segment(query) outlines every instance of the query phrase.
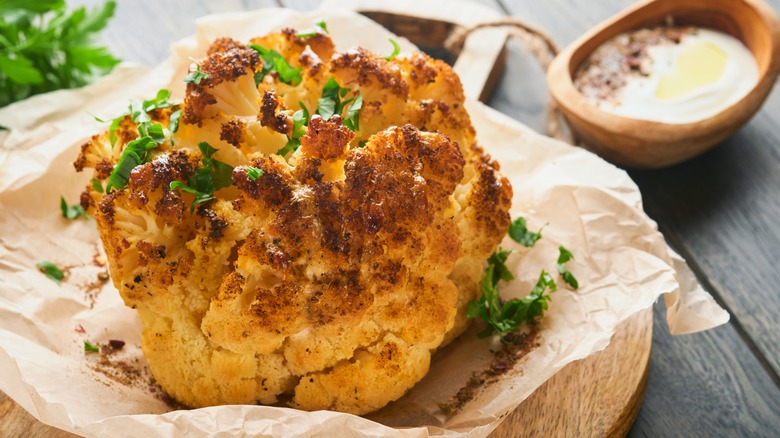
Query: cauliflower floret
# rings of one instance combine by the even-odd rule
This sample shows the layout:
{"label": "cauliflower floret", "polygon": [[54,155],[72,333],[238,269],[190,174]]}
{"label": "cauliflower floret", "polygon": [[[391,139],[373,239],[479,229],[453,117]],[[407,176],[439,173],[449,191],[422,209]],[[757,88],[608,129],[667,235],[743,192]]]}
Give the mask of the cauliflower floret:
{"label": "cauliflower floret", "polygon": [[[301,39],[290,29],[250,41],[281,55],[292,68],[301,68],[300,84],[284,83],[274,71],[255,84],[254,76],[265,67],[255,50],[227,38],[217,40],[199,66],[207,76],[198,84],[189,83],[173,147],[167,141],[131,173],[127,186],[109,194],[88,191],[115,284],[127,305],[137,309],[144,325],[143,348],[150,367],[161,386],[177,400],[192,407],[240,403],[283,403],[302,409],[332,409],[359,414],[369,413],[402,396],[428,372],[432,353],[467,328],[466,304],[478,296],[483,263],[506,233],[512,192],[509,183],[475,141],[459,81],[449,67],[420,53],[390,61],[359,48],[336,54],[329,38],[323,33]],[[326,120],[315,113],[324,86],[331,78],[347,90],[340,98],[363,97],[358,128],[341,121],[347,110]],[[205,171],[211,159],[233,167],[230,183],[189,210],[196,197],[190,192],[171,189],[171,182],[188,183]],[[76,168],[94,167],[96,174],[110,173],[118,154],[105,146],[105,136],[96,136],[79,157]],[[312,113],[307,126],[294,126],[293,113],[304,106]],[[301,144],[293,153],[277,154],[293,137]],[[136,126],[127,126],[122,145],[134,139]],[[215,151],[199,148],[206,141]]]}
{"label": "cauliflower floret", "polygon": [[[122,115],[115,120],[116,125],[108,131],[92,136],[89,141],[82,144],[79,156],[73,164],[76,170],[80,172],[87,168],[93,168],[95,171],[93,176],[96,183],[90,184],[81,195],[80,202],[82,206],[89,214],[93,214],[98,201],[103,197],[103,186],[120,158],[127,144],[139,137],[138,127],[139,123],[133,122],[131,115]],[[176,109],[173,105],[169,107],[153,109],[148,114],[151,122],[160,124],[163,128],[166,137],[170,137],[169,127],[171,114]],[[149,154],[153,156],[170,150],[172,146],[169,141],[165,141]],[[100,187],[99,191],[96,186]]]}

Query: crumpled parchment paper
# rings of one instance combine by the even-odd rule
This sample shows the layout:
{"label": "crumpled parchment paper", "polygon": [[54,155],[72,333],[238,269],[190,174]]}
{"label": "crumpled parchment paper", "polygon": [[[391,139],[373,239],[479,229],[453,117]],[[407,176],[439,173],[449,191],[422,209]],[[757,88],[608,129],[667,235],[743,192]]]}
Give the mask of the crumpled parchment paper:
{"label": "crumpled parchment paper", "polygon": [[[215,16],[200,20],[196,35],[173,46],[173,58],[150,72],[147,68],[123,65],[109,76],[83,89],[41,95],[0,110],[0,124],[11,129],[0,137],[0,376],[0,389],[43,422],[84,436],[212,436],[216,433],[279,436],[322,436],[336,430],[340,436],[488,435],[503,417],[564,365],[603,349],[619,324],[666,294],[669,328],[674,333],[690,333],[726,323],[728,316],[699,285],[683,260],[673,253],[642,208],[640,193],[627,174],[590,153],[540,135],[473,100],[467,104],[481,144],[496,158],[515,189],[511,216],[525,215],[532,230],[544,227],[544,238],[528,251],[505,239],[504,247],[521,250],[508,261],[517,279],[501,289],[504,297],[527,295],[542,268],[555,272],[558,245],[567,246],[576,257],[568,266],[580,281],[581,288],[575,292],[561,285],[541,323],[540,345],[520,361],[518,372],[511,372],[483,390],[457,414],[447,419],[437,408],[490,360],[494,340],[477,338],[473,329],[436,355],[429,375],[403,398],[367,418],[332,412],[305,412],[285,408],[258,406],[229,406],[174,411],[151,392],[140,347],[140,324],[133,310],[126,308],[110,283],[94,284],[95,275],[102,270],[100,242],[92,220],[65,221],[58,210],[60,194],[74,204],[90,176],[76,173],[71,165],[83,140],[107,127],[95,121],[93,115],[108,119],[125,110],[129,98],[152,97],[158,88],[167,87],[179,98],[183,93],[182,80],[191,58],[202,57],[211,39],[225,34],[242,41],[284,27],[306,28],[324,13],[303,14],[275,9]],[[389,51],[388,31],[355,13],[334,12],[323,15],[340,50],[359,44],[377,52]],[[122,339],[128,344],[106,364],[100,355],[85,355],[82,342],[104,343],[110,339]],[[34,265],[44,259],[69,268],[69,278],[59,286],[40,273]],[[137,371],[127,383],[115,369],[118,363]],[[405,50],[412,46],[399,38]]]}

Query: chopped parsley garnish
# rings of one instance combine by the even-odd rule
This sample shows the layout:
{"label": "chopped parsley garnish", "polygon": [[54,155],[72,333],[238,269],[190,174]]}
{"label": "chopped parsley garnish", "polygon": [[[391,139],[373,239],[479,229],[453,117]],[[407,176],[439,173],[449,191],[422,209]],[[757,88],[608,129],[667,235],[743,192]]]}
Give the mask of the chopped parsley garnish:
{"label": "chopped parsley garnish", "polygon": [[347,116],[343,123],[348,128],[354,132],[355,131],[359,130],[359,113],[362,108],[363,99],[359,91],[354,100],[350,106],[347,110]]}
{"label": "chopped parsley garnish", "polygon": [[58,284],[61,284],[61,282],[64,278],[64,274],[61,269],[51,262],[47,261],[42,261],[35,266],[50,279]]}
{"label": "chopped parsley garnish", "polygon": [[336,80],[332,76],[323,88],[321,96],[318,100],[318,105],[316,113],[320,115],[323,119],[327,121],[335,114],[341,114],[342,111],[345,104],[351,100],[343,101],[341,99],[346,96],[350,89],[344,87],[340,87]]}
{"label": "chopped parsley garnish", "polygon": [[176,109],[176,110],[172,112],[170,116],[169,131],[172,133],[177,132],[181,115],[182,114],[181,109]]}
{"label": "chopped parsley garnish", "polygon": [[488,259],[487,263],[494,267],[492,274],[493,274],[493,284],[498,284],[499,280],[510,281],[514,279],[514,275],[510,272],[505,263],[508,257],[513,251],[499,247]]}
{"label": "chopped parsley garnish", "polygon": [[182,112],[181,109],[177,109],[170,114],[169,130],[171,134],[170,138],[171,145],[175,145],[173,135],[173,133],[177,132]]}
{"label": "chopped parsley garnish", "polygon": [[104,193],[104,190],[101,181],[95,178],[93,178],[91,182],[91,184],[94,190],[95,190],[99,193]]}
{"label": "chopped parsley garnish", "polygon": [[282,148],[277,151],[277,155],[286,156],[288,153],[296,151],[300,145],[300,138],[306,134],[304,127],[308,125],[310,118],[309,112],[305,105],[301,102],[298,102],[302,109],[297,111],[293,115],[293,126],[291,134],[288,138],[288,142]]}
{"label": "chopped parsley garnish", "polygon": [[148,136],[156,143],[159,145],[165,141],[165,135],[161,124],[157,123],[142,123],[138,128],[140,134],[144,137]]}
{"label": "chopped parsley garnish", "polygon": [[579,285],[577,280],[574,276],[564,265],[565,263],[574,258],[572,253],[563,246],[559,246],[559,256],[557,260],[556,266],[558,271],[561,275],[564,281],[574,289],[578,289]]}
{"label": "chopped parsley garnish", "polygon": [[101,349],[97,346],[87,341],[84,341],[84,349],[85,353],[99,353]]}
{"label": "chopped parsley garnish", "polygon": [[329,120],[334,115],[341,115],[345,107],[349,105],[344,123],[350,130],[355,131],[359,129],[359,113],[362,107],[363,100],[359,91],[354,98],[344,99],[350,91],[350,88],[341,87],[332,76],[323,88],[321,96],[318,100],[318,105],[316,113],[320,115],[325,120]]}
{"label": "chopped parsley garnish", "polygon": [[401,49],[399,45],[393,38],[389,38],[389,42],[393,45],[393,49],[392,53],[384,58],[384,59],[388,61],[392,60],[397,57],[400,52]]}
{"label": "chopped parsley garnish", "polygon": [[61,195],[60,205],[63,217],[69,220],[74,220],[80,217],[87,219],[88,215],[81,205],[78,204],[70,206]]}
{"label": "chopped parsley garnish", "polygon": [[255,181],[264,174],[263,170],[262,169],[254,168],[256,167],[247,166],[246,168],[246,172],[247,176],[250,180]]}
{"label": "chopped parsley garnish", "polygon": [[[509,281],[515,278],[506,266],[506,260],[513,251],[504,249],[499,247],[487,260],[487,267],[480,283],[481,295],[478,300],[473,300],[468,303],[467,318],[474,318],[481,317],[487,324],[486,329],[479,333],[479,337],[485,337],[495,333],[502,335],[517,330],[523,322],[529,321],[542,316],[548,308],[550,297],[548,290],[554,293],[557,289],[557,285],[550,274],[542,270],[536,284],[527,296],[521,299],[517,298],[503,302],[499,296],[498,285],[500,281]],[[520,217],[511,223],[508,233],[513,240],[527,247],[532,247],[541,237],[541,233],[528,232],[524,218]],[[578,289],[578,282],[564,264],[573,258],[572,253],[560,245],[556,267],[566,283],[574,289]]]}
{"label": "chopped parsley garnish", "polygon": [[128,183],[130,174],[134,168],[147,162],[148,151],[157,147],[159,145],[148,136],[144,136],[134,140],[127,144],[120,157],[117,163],[114,167],[108,179],[106,187],[106,193],[110,193],[112,189],[118,190],[124,187]]}
{"label": "chopped parsley garnish", "polygon": [[[180,105],[178,103],[169,101],[170,91],[166,89],[160,89],[154,99],[140,101],[136,99],[131,99],[127,112],[120,115],[112,120],[109,130],[109,138],[112,146],[116,144],[117,137],[116,133],[123,119],[128,116],[131,116],[132,121],[139,124],[139,132],[141,132],[142,126],[151,122],[151,117],[147,114],[153,110],[171,107]],[[101,122],[103,121],[97,118],[96,119]],[[170,117],[173,118],[173,112]]]}
{"label": "chopped parsley garnish", "polygon": [[526,247],[533,247],[536,242],[542,237],[541,232],[541,228],[538,233],[529,231],[526,224],[526,220],[522,217],[519,217],[510,224],[508,235],[516,242]]}
{"label": "chopped parsley garnish", "polygon": [[196,63],[196,70],[192,72],[185,76],[183,80],[184,83],[191,84],[199,85],[203,79],[208,78],[208,74],[201,71],[200,65]]}
{"label": "chopped parsley garnish", "polygon": [[362,140],[358,142],[358,146],[361,148],[364,148],[367,144],[368,140]]}
{"label": "chopped parsley garnish", "polygon": [[[162,88],[153,99],[141,101],[132,98],[128,107],[128,112],[113,119],[109,132],[110,141],[113,147],[117,139],[116,132],[121,122],[125,117],[130,116],[133,122],[138,123],[139,137],[126,145],[118,161],[114,167],[108,179],[105,192],[109,194],[112,189],[119,190],[127,184],[131,171],[137,166],[148,162],[148,151],[155,148],[166,140],[165,134],[161,124],[152,122],[151,118],[148,113],[156,109],[172,107],[179,104],[170,101],[170,91]],[[176,109],[171,115],[171,128],[177,128],[181,110]],[[172,126],[175,112],[179,113],[176,117],[176,127]]]}
{"label": "chopped parsley garnish", "polygon": [[501,278],[496,272],[496,264],[489,264],[480,285],[482,293],[479,299],[469,302],[467,310],[467,317],[472,318],[480,317],[489,325],[477,336],[485,337],[495,333],[502,335],[517,330],[522,323],[543,315],[544,311],[548,309],[549,294],[544,295],[548,289],[553,293],[557,288],[555,282],[546,271],[542,271],[536,284],[527,297],[521,299],[516,298],[503,303],[500,298],[498,288],[498,283]]}
{"label": "chopped parsley garnish", "polygon": [[256,86],[262,81],[266,75],[275,70],[280,81],[284,83],[296,86],[302,81],[301,68],[294,68],[276,51],[272,49],[266,49],[256,44],[250,44],[251,48],[257,51],[263,63],[263,69],[254,75]]}
{"label": "chopped parsley garnish", "polygon": [[320,19],[314,22],[316,27],[314,28],[304,30],[300,32],[296,33],[296,37],[301,38],[306,38],[314,36],[318,34],[323,30],[326,34],[330,34],[329,33],[326,22],[322,19]]}
{"label": "chopped parsley garnish", "polygon": [[211,157],[219,150],[212,147],[206,142],[202,142],[198,145],[203,156],[202,161],[203,167],[196,170],[189,179],[187,184],[177,181],[172,181],[169,186],[171,190],[179,189],[187,193],[194,195],[195,199],[191,205],[190,212],[194,212],[195,207],[200,204],[214,199],[214,192],[232,184],[232,177],[233,167],[227,164],[217,160]]}

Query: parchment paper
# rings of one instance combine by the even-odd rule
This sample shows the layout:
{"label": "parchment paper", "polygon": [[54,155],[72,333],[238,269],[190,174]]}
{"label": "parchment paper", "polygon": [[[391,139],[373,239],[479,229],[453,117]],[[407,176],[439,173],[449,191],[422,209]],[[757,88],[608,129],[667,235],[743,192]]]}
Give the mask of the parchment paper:
{"label": "parchment paper", "polygon": [[[169,87],[178,97],[183,94],[182,78],[191,58],[202,57],[210,40],[223,34],[242,40],[287,26],[306,28],[323,15],[340,50],[357,44],[379,52],[389,52],[388,32],[362,16],[347,12],[303,14],[277,9],[215,16],[200,21],[196,35],[174,46],[172,59],[150,72],[142,67],[123,65],[109,76],[82,90],[57,92],[33,98],[0,110],[0,124],[12,129],[0,139],[0,376],[0,389],[43,422],[84,436],[199,436],[227,434],[327,436],[337,430],[340,436],[484,436],[496,427],[502,417],[566,364],[605,348],[617,325],[666,294],[670,332],[687,334],[726,323],[728,316],[699,285],[683,261],[669,249],[653,221],[643,214],[640,193],[627,174],[586,151],[546,138],[474,100],[467,103],[480,142],[499,162],[514,188],[512,216],[525,215],[532,230],[544,226],[544,237],[532,250],[510,257],[510,266],[518,279],[501,289],[504,297],[527,295],[541,268],[554,272],[558,245],[565,245],[576,256],[569,266],[581,283],[579,292],[559,287],[541,324],[540,345],[519,363],[519,369],[487,388],[454,417],[446,418],[437,408],[490,360],[494,340],[476,338],[474,328],[435,356],[429,375],[398,402],[367,418],[331,412],[307,412],[265,406],[229,406],[173,411],[143,384],[149,378],[141,373],[133,384],[118,383],[100,368],[98,355],[85,355],[82,342],[104,343],[110,339],[123,339],[128,345],[114,358],[144,370],[144,361],[139,346],[141,328],[134,311],[125,307],[110,282],[85,293],[85,288],[101,270],[99,241],[93,220],[65,221],[58,210],[60,194],[74,204],[90,176],[77,174],[71,165],[83,140],[106,127],[93,120],[93,114],[107,119],[123,111],[131,97],[151,97],[159,87]],[[44,276],[34,266],[44,259],[70,268],[68,280],[59,286]],[[502,245],[520,250],[508,239]],[[407,50],[412,45],[396,37]]]}

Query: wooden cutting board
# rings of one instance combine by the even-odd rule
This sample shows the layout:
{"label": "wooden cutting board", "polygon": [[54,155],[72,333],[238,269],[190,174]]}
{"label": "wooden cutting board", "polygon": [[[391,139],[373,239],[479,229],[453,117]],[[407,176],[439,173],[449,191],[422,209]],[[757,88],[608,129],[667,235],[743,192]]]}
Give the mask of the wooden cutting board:
{"label": "wooden cutting board", "polygon": [[[507,417],[492,436],[497,437],[537,436],[625,436],[639,411],[647,382],[648,369],[652,339],[652,310],[648,309],[635,315],[619,326],[608,348],[583,360],[571,363],[544,384]],[[480,15],[480,10],[455,12],[450,8],[423,7],[418,2],[415,16],[403,15],[397,11],[404,9],[403,2],[392,3],[393,11],[384,1],[366,0],[359,3],[358,10],[396,33],[429,50],[442,50],[446,39],[457,29],[491,18],[487,15]],[[454,68],[460,76],[467,96],[483,100],[488,99],[502,71],[505,56],[504,49],[508,34],[505,29],[482,29],[469,35],[457,55]],[[0,391],[0,437],[58,438],[76,436],[67,432],[47,426],[37,420]],[[441,53],[445,56],[449,55],[455,58],[456,54]]]}
{"label": "wooden cutting board", "polygon": [[[606,349],[583,360],[571,363],[544,384],[507,417],[492,436],[496,438],[565,436],[625,436],[639,411],[646,386],[652,337],[652,310],[648,309],[629,319],[620,326]],[[4,394],[0,392],[0,437],[56,438],[75,437],[70,433],[44,425],[37,420]]]}

